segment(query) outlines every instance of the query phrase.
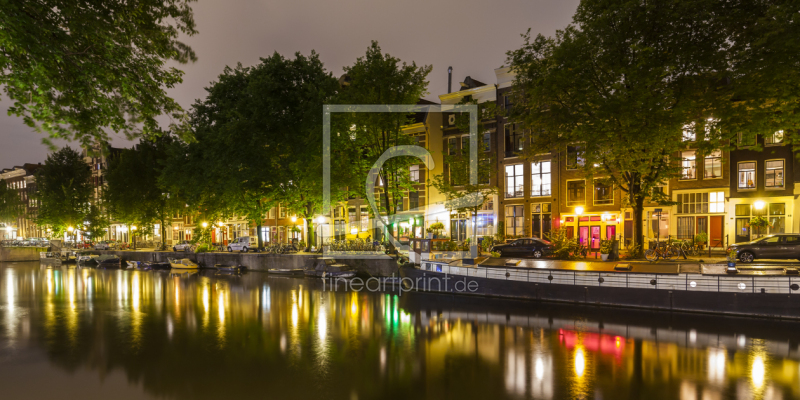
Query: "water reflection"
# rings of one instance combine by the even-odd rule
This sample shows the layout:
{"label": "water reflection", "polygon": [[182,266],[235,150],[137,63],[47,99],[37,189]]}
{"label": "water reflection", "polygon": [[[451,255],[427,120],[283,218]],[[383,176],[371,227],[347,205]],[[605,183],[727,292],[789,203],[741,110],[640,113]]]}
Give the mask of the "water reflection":
{"label": "water reflection", "polygon": [[[521,398],[546,399],[577,398],[783,399],[800,398],[800,354],[795,333],[800,324],[595,309],[586,309],[419,294],[323,292],[315,280],[275,278],[253,272],[244,276],[150,271],[113,271],[67,268],[52,269],[22,263],[0,266],[0,324],[0,381],[22,398],[26,390],[3,373],[24,365],[31,351],[44,355],[46,361],[35,366],[35,379],[47,381],[79,371],[91,371],[98,386],[114,371],[124,372],[131,397],[188,398],[313,398]],[[60,387],[61,394],[77,393],[87,380],[66,380],[74,384]]]}

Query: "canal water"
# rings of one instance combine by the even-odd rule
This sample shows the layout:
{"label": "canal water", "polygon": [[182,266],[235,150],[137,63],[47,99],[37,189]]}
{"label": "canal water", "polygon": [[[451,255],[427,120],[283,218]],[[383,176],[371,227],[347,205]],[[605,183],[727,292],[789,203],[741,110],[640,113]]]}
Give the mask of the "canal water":
{"label": "canal water", "polygon": [[800,399],[800,323],[545,304],[419,293],[331,291],[318,280],[269,277],[265,274],[221,275],[209,270],[179,273],[81,268],[48,268],[35,263],[0,263],[0,398],[7,399],[408,399],[573,399]]}

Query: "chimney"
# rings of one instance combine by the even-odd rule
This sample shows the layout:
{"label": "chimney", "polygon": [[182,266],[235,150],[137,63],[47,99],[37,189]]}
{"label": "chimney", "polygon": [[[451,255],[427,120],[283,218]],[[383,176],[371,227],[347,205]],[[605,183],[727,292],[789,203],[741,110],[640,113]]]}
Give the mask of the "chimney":
{"label": "chimney", "polygon": [[449,66],[448,69],[448,89],[447,94],[451,93],[452,74],[452,66]]}

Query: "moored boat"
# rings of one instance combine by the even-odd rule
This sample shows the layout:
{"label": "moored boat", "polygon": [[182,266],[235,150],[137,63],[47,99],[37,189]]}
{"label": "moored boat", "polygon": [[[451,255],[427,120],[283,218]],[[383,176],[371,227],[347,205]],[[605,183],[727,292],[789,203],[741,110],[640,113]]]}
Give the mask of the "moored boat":
{"label": "moored boat", "polygon": [[58,254],[50,252],[40,252],[40,261],[41,265],[53,267],[58,267],[62,265],[62,262]]}
{"label": "moored boat", "polygon": [[122,269],[122,260],[118,256],[112,255],[104,255],[96,258],[97,262],[97,268],[102,269]]}
{"label": "moored boat", "polygon": [[237,265],[235,266],[233,265],[215,264],[215,268],[220,272],[239,273],[245,272],[247,268],[246,266]]}
{"label": "moored boat", "polygon": [[198,269],[199,265],[193,262],[187,258],[179,259],[168,258],[169,263],[172,269]]}
{"label": "moored boat", "polygon": [[277,268],[273,269],[268,269],[267,272],[268,273],[272,275],[289,276],[303,276],[305,272],[303,269],[284,269]]}
{"label": "moored boat", "polygon": [[171,269],[171,264],[168,262],[141,262],[140,264],[140,268],[144,269],[159,270],[167,270]]}

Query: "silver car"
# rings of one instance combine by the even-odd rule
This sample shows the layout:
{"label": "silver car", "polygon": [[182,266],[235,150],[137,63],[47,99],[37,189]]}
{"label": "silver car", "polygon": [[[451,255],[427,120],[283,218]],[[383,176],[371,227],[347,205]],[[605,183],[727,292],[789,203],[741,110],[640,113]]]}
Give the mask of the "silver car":
{"label": "silver car", "polygon": [[177,244],[173,246],[173,251],[177,252],[180,251],[188,251],[191,249],[192,243],[189,241],[184,240]]}
{"label": "silver car", "polygon": [[106,241],[102,241],[95,244],[94,247],[95,250],[110,250],[111,248],[110,244]]}

